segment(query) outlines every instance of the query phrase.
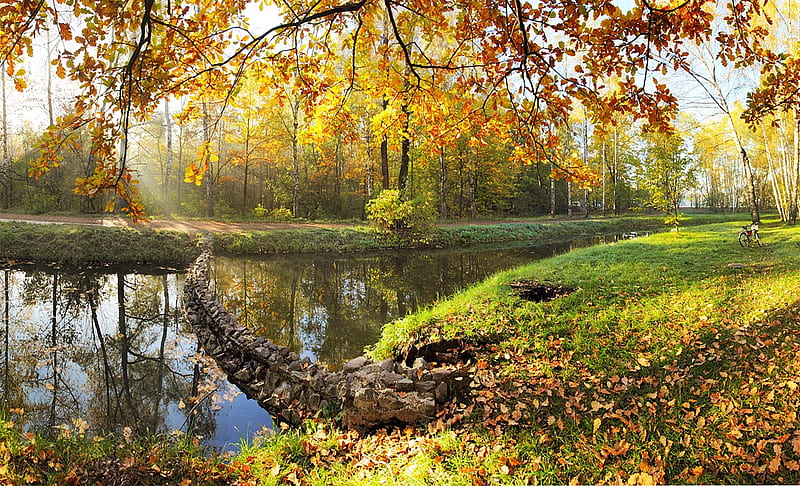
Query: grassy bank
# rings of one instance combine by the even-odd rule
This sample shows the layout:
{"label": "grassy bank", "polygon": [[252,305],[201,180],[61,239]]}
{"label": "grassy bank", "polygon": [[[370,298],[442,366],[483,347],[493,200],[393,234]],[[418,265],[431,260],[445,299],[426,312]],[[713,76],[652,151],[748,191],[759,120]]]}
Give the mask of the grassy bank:
{"label": "grassy bank", "polygon": [[[800,333],[800,230],[775,223],[764,225],[764,249],[750,250],[736,246],[736,224],[718,224],[685,231],[681,236],[663,234],[604,247],[584,249],[502,273],[429,310],[388,326],[373,352],[378,357],[391,355],[408,343],[454,337],[467,338],[479,361],[476,373],[485,377],[485,388],[476,392],[475,404],[466,410],[459,426],[470,431],[465,437],[447,432],[433,434],[421,455],[431,460],[434,473],[453,481],[458,470],[478,471],[482,479],[495,484],[523,484],[522,478],[548,483],[656,482],[661,483],[782,483],[800,480],[800,431],[797,427]],[[508,284],[523,280],[549,283],[574,289],[573,293],[548,302],[530,303],[517,297]],[[483,449],[491,452],[476,457],[468,452]],[[397,464],[409,464],[398,456]]]}
{"label": "grassy bank", "polygon": [[[482,385],[475,388],[471,403],[455,406],[427,429],[381,432],[361,439],[318,424],[301,433],[280,434],[266,440],[266,445],[246,450],[239,458],[249,463],[263,484],[280,484],[290,471],[300,471],[306,484],[468,484],[607,483],[793,483],[800,480],[800,432],[798,425],[800,374],[800,230],[773,222],[763,225],[764,249],[743,249],[735,243],[737,224],[724,223],[581,250],[502,273],[426,311],[391,324],[371,353],[377,358],[396,355],[405,345],[460,337],[474,358],[472,371]],[[529,302],[517,296],[509,284],[522,280],[572,288],[572,293],[548,302]]]}
{"label": "grassy bank", "polygon": [[145,230],[126,228],[54,224],[39,224],[12,222],[0,222],[0,258],[20,263],[31,262],[50,262],[69,265],[106,265],[110,264],[131,265],[138,264],[172,266],[189,264],[199,253],[194,236],[178,232]]}
{"label": "grassy bank", "polygon": [[[546,483],[787,483],[800,481],[800,432],[797,412],[800,406],[800,229],[767,221],[762,226],[763,249],[743,249],[736,244],[736,223],[720,223],[580,250],[498,274],[432,308],[390,324],[371,352],[377,358],[395,355],[407,345],[460,337],[473,357],[470,367],[477,383],[469,403],[455,404],[430,425],[414,429],[381,431],[362,437],[336,429],[326,422],[307,423],[303,429],[266,436],[226,463],[245,484],[387,485],[516,485]],[[531,302],[518,297],[509,284],[521,281],[571,288],[572,292],[547,302]],[[25,468],[12,461],[14,475]],[[116,457],[113,448],[97,455]]]}
{"label": "grassy bank", "polygon": [[0,420],[0,484],[12,486],[23,485],[118,485],[122,486],[189,485],[225,486],[253,483],[248,480],[251,476],[235,462],[226,462],[217,456],[209,457],[193,438],[180,435],[164,435],[147,438],[104,437],[106,438],[89,437],[78,422],[77,427],[62,427],[57,437],[46,439],[17,431],[12,420],[20,411],[15,411]]}
{"label": "grassy bank", "polygon": [[[429,248],[446,248],[479,244],[518,241],[531,241],[545,243],[568,239],[583,235],[618,233],[634,231],[658,231],[666,229],[662,218],[657,216],[641,216],[563,221],[554,222],[543,220],[539,223],[515,222],[492,224],[441,225],[423,234],[383,234],[368,226],[362,226],[271,231],[257,231],[215,234],[214,238],[216,251],[235,255],[246,254],[266,254],[304,252],[347,252],[404,248],[424,249]],[[681,224],[688,226],[724,221],[741,220],[747,216],[740,214],[699,214],[686,215]]]}
{"label": "grassy bank", "polygon": [[[556,222],[452,225],[439,226],[423,234],[411,235],[385,235],[368,226],[357,226],[238,232],[219,232],[214,234],[216,252],[238,255],[259,255],[281,253],[323,252],[349,252],[409,248],[445,248],[479,244],[530,240],[544,243],[569,239],[583,235],[618,233],[633,231],[655,231],[665,229],[662,218],[650,216]],[[0,222],[0,258],[17,262],[49,262],[71,265],[137,265],[186,266],[198,255],[196,235],[177,231],[61,224],[39,224],[15,222]],[[718,221],[741,220],[742,214],[694,214],[683,219],[686,226]]]}

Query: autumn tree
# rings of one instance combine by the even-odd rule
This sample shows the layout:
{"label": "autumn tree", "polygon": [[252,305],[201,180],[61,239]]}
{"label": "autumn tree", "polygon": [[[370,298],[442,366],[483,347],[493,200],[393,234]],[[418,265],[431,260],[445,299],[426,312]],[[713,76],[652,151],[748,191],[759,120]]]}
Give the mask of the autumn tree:
{"label": "autumn tree", "polygon": [[760,213],[758,201],[756,177],[753,165],[752,157],[745,142],[744,127],[740,124],[732,101],[729,87],[737,82],[735,78],[739,70],[731,66],[726,70],[722,70],[722,63],[728,61],[724,58],[720,58],[716,53],[720,50],[719,37],[700,44],[692,53],[695,61],[693,67],[687,71],[702,89],[707,100],[712,104],[725,120],[728,136],[735,144],[740,158],[747,190],[746,192],[748,205],[750,209],[752,222],[757,223],[760,219]]}
{"label": "autumn tree", "polygon": [[740,154],[734,141],[728,136],[729,130],[729,120],[716,120],[712,122],[706,122],[699,126],[693,126],[692,131],[697,134],[692,140],[698,156],[698,180],[704,206],[716,211],[735,211],[741,206],[748,203],[746,180],[742,173],[743,169],[740,160]]}
{"label": "autumn tree", "polygon": [[695,159],[688,153],[684,140],[678,135],[651,134],[646,138],[645,162],[641,176],[641,183],[649,192],[649,204],[656,209],[663,211],[667,214],[667,223],[672,225],[677,230],[679,223],[679,210],[681,201],[695,182]]}
{"label": "autumn tree", "polygon": [[[759,46],[765,30],[759,23],[767,15],[756,0],[732,0],[723,14],[715,10],[716,1],[689,0],[676,5],[643,1],[624,13],[612,0],[523,2],[506,1],[446,3],[415,0],[341,2],[333,0],[280,4],[282,23],[268,30],[253,31],[244,16],[245,2],[156,3],[150,0],[118,6],[103,2],[86,9],[76,0],[42,0],[38,2],[5,2],[0,15],[0,59],[12,85],[25,90],[26,74],[21,67],[24,58],[33,54],[34,40],[49,30],[60,46],[52,56],[56,74],[81,85],[74,112],[60,118],[50,131],[32,171],[37,177],[59,163],[60,150],[70,132],[86,127],[96,152],[95,171],[76,188],[83,193],[116,192],[134,219],[144,216],[127,158],[126,135],[134,122],[152,115],[163,98],[215,96],[216,100],[228,100],[244,71],[261,59],[281,60],[309,73],[299,78],[301,91],[320,92],[331,85],[313,71],[328,66],[333,59],[351,59],[350,68],[336,74],[336,79],[355,85],[359,48],[385,40],[390,86],[375,79],[359,78],[369,82],[377,100],[389,100],[380,113],[394,112],[402,151],[398,183],[404,179],[411,140],[405,137],[422,95],[438,85],[444,73],[455,78],[452,90],[474,94],[483,101],[476,109],[500,106],[496,119],[513,132],[519,160],[550,161],[560,176],[578,180],[588,175],[582,167],[562,167],[553,156],[561,140],[547,125],[565,121],[576,101],[599,123],[611,121],[616,112],[646,120],[654,129],[667,129],[678,105],[663,79],[671,70],[688,70],[687,45],[705,41],[715,34],[720,43],[718,58],[728,63],[751,64],[770,56]],[[756,105],[784,105],[792,100],[776,85],[753,98]],[[788,57],[775,67],[784,79],[792,80],[798,66]],[[716,31],[709,27],[716,15],[729,29]],[[619,89],[607,90],[610,79]]]}
{"label": "autumn tree", "polygon": [[229,128],[226,134],[227,139],[232,145],[231,158],[232,164],[242,172],[242,198],[240,210],[244,215],[256,205],[250,204],[250,195],[249,191],[254,169],[264,162],[267,148],[271,145],[265,125],[265,120],[258,90],[258,79],[249,76],[241,85],[239,95],[233,100],[226,116],[229,120]]}

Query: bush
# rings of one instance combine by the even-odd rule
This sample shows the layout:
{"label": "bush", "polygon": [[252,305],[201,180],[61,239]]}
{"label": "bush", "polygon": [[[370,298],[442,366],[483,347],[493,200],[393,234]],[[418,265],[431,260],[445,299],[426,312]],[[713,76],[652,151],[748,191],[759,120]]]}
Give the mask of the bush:
{"label": "bush", "polygon": [[265,220],[286,222],[294,220],[291,210],[284,207],[282,207],[270,210],[259,205],[253,209],[253,212],[256,217],[261,218]]}
{"label": "bush", "polygon": [[292,221],[294,218],[291,210],[284,207],[273,209],[270,213],[270,219],[277,221]]}
{"label": "bush", "polygon": [[421,231],[427,229],[434,220],[434,214],[432,208],[421,199],[409,200],[403,200],[399,191],[395,190],[384,190],[378,196],[367,203],[366,210],[368,219],[375,222],[380,230],[387,232],[410,231]]}

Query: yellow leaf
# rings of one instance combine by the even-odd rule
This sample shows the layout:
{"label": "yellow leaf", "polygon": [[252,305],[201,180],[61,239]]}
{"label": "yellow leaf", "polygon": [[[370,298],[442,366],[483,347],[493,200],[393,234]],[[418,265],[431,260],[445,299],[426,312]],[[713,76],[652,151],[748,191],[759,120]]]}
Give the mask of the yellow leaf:
{"label": "yellow leaf", "polygon": [[599,418],[595,418],[593,422],[593,433],[595,433],[596,434],[601,425],[602,419],[598,417]]}
{"label": "yellow leaf", "polygon": [[641,356],[637,357],[637,362],[643,367],[648,367],[651,365],[650,364],[649,360],[645,357],[640,355]]}
{"label": "yellow leaf", "polygon": [[636,484],[637,485],[648,485],[648,486],[656,484],[654,478],[649,474],[645,472],[636,473],[631,476],[628,480],[627,484],[632,485]]}

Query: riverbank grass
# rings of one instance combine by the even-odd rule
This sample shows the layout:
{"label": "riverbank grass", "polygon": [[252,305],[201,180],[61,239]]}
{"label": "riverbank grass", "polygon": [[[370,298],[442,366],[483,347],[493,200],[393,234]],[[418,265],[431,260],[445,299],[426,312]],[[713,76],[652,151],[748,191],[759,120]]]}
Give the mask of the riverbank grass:
{"label": "riverbank grass", "polygon": [[0,257],[15,263],[52,263],[68,265],[141,265],[186,266],[199,254],[195,236],[178,232],[129,228],[52,224],[39,224],[16,222],[0,222]]}
{"label": "riverbank grass", "polygon": [[[602,234],[665,231],[664,219],[659,216],[629,216],[555,221],[543,219],[539,222],[513,222],[486,224],[451,224],[434,226],[423,232],[383,232],[371,226],[358,226],[219,233],[214,235],[214,247],[217,252],[234,255],[253,255],[307,252],[330,252],[343,253],[363,251],[395,249],[428,249],[460,247],[474,245],[522,241],[531,244],[543,244]],[[694,213],[686,217],[681,223],[687,226],[720,222],[741,220],[743,215],[728,213],[722,214]]]}
{"label": "riverbank grass", "polygon": [[[260,231],[214,233],[215,251],[222,254],[239,255],[263,255],[285,253],[326,252],[344,253],[375,250],[448,248],[471,245],[522,241],[539,244],[568,240],[579,236],[637,231],[659,231],[664,229],[663,219],[656,216],[641,216],[552,222],[514,222],[495,224],[440,225],[424,233],[383,233],[370,226],[358,225]],[[154,230],[131,227],[110,227],[62,224],[41,224],[0,221],[0,258],[12,263],[51,263],[76,266],[149,265],[172,267],[187,267],[199,253],[196,234],[165,230]],[[685,219],[685,225],[741,219],[741,215],[695,213]]]}
{"label": "riverbank grass", "polygon": [[52,436],[44,437],[18,431],[13,420],[24,410],[12,410],[0,417],[0,485],[126,485],[149,486],[172,485],[255,485],[246,467],[217,455],[209,456],[194,437],[180,434],[163,434],[146,437],[120,436],[93,437],[85,433],[86,424],[78,419],[75,423],[56,427]]}
{"label": "riverbank grass", "polygon": [[[389,325],[371,352],[376,359],[396,355],[410,342],[419,343],[462,338],[478,383],[469,402],[454,406],[426,429],[382,431],[359,439],[333,429],[311,431],[302,438],[303,452],[283,459],[300,469],[307,484],[468,484],[603,483],[782,483],[800,481],[800,431],[798,427],[800,364],[796,357],[800,344],[800,230],[769,221],[761,227],[765,248],[745,249],[736,244],[737,223],[717,224],[575,251],[499,274],[432,308]],[[513,282],[544,283],[573,290],[548,302],[528,302],[511,290]],[[264,457],[257,446],[247,451],[255,467]],[[272,455],[283,439],[279,434],[267,440]]]}

